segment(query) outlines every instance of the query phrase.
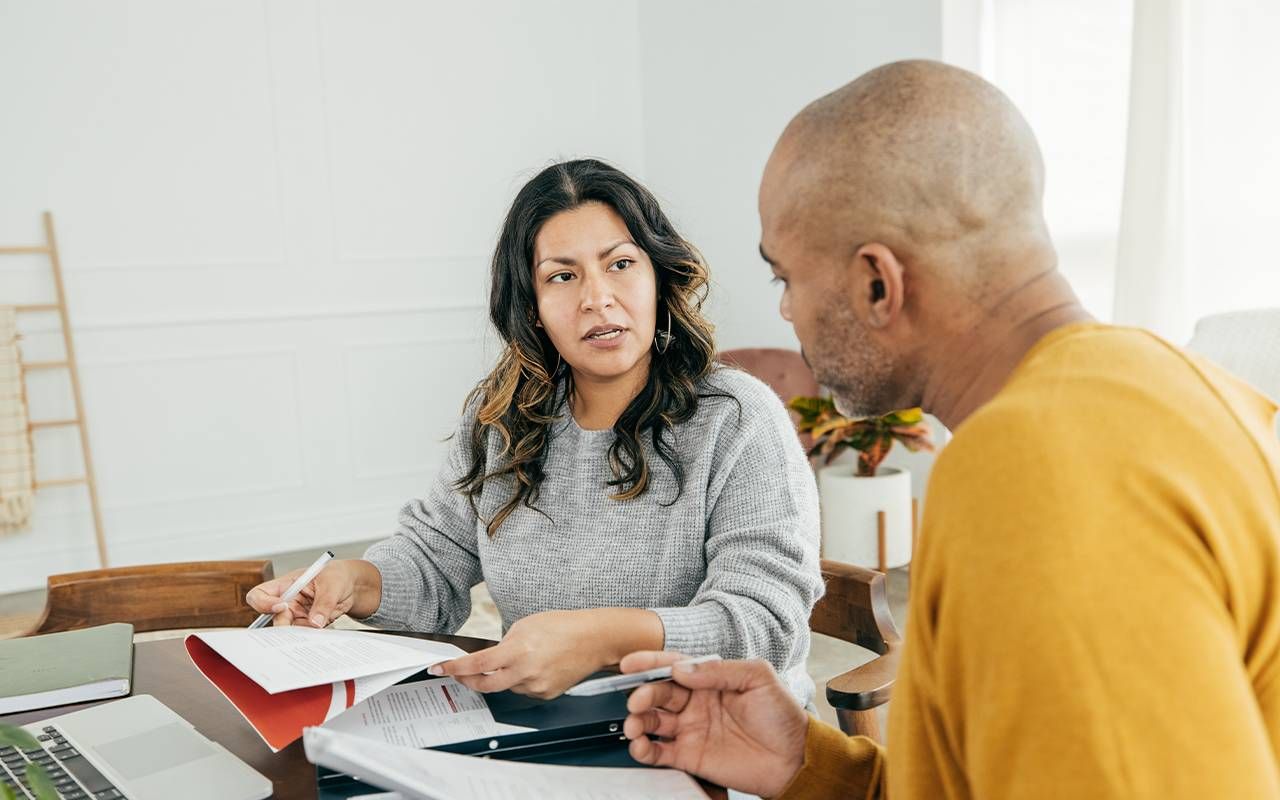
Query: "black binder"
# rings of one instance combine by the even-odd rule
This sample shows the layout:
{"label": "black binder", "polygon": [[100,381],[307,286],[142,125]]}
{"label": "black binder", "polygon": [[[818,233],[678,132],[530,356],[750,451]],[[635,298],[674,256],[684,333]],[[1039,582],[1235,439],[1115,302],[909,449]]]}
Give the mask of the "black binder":
{"label": "black binder", "polygon": [[[510,734],[442,745],[431,749],[476,756],[554,764],[586,766],[643,767],[630,757],[622,727],[626,715],[627,692],[617,692],[589,697],[564,696],[550,701],[543,701],[508,692],[485,695],[492,714],[497,722],[536,729],[530,732]],[[319,800],[338,800],[383,791],[341,773],[319,767],[318,772]],[[420,674],[405,681],[420,680],[430,676]]]}

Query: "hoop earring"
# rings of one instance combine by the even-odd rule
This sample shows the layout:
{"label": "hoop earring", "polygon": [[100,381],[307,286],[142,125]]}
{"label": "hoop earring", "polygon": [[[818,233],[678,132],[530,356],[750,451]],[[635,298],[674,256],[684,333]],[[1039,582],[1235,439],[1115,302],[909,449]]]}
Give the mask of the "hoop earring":
{"label": "hoop earring", "polygon": [[666,331],[660,331],[655,334],[654,347],[658,354],[665,354],[674,338],[671,333],[672,318],[670,310],[668,310],[668,323]]}

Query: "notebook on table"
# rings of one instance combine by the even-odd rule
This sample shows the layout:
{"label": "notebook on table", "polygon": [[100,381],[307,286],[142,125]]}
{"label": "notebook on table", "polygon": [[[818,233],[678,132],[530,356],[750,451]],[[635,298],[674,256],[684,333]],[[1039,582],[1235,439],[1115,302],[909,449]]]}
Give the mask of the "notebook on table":
{"label": "notebook on table", "polygon": [[129,694],[132,674],[133,626],[125,623],[113,623],[84,629],[0,641],[0,715],[69,704],[121,697]]}

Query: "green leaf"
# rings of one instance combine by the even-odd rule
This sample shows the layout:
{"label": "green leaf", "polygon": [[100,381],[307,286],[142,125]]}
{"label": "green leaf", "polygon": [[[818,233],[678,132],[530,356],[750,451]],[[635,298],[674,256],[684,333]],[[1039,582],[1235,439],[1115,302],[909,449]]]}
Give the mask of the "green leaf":
{"label": "green leaf", "polygon": [[800,417],[800,428],[803,432],[824,418],[836,415],[833,401],[829,398],[821,397],[814,397],[798,396],[791,399],[787,405],[789,409],[796,412]]}
{"label": "green leaf", "polygon": [[848,434],[847,428],[851,425],[848,421],[841,417],[836,417],[814,425],[809,432],[815,439],[825,437],[831,435],[837,438],[847,438]]}
{"label": "green leaf", "polygon": [[824,398],[818,397],[796,396],[791,399],[788,403],[788,408],[796,411],[802,414],[815,414],[821,411],[825,405]]}
{"label": "green leaf", "polygon": [[858,450],[864,452],[874,446],[880,439],[879,433],[869,426],[858,428],[845,439],[849,445]]}
{"label": "green leaf", "polygon": [[[37,764],[28,764],[26,768],[27,779],[38,800],[58,800],[56,789],[46,772]],[[20,728],[0,724],[0,747],[9,746],[25,750],[39,748],[40,744],[32,734]],[[5,786],[0,784],[0,800],[16,800],[15,795]]]}
{"label": "green leaf", "polygon": [[57,791],[52,781],[41,766],[34,764],[28,764],[26,773],[27,779],[38,800],[58,800]]}
{"label": "green leaf", "polygon": [[0,725],[0,747],[9,746],[26,750],[41,747],[33,735],[20,728],[7,725]]}
{"label": "green leaf", "polygon": [[920,408],[903,409],[880,416],[852,419],[840,415],[831,397],[813,397],[797,396],[788,401],[788,408],[800,415],[798,430],[811,436],[813,444],[809,452],[810,457],[822,455],[829,465],[845,448],[852,448],[860,452],[859,474],[874,475],[876,469],[897,440],[912,451],[933,450],[928,426],[923,424],[924,414]]}
{"label": "green leaf", "polygon": [[922,421],[924,416],[921,408],[912,408],[891,412],[880,419],[890,426],[901,426],[918,424]]}

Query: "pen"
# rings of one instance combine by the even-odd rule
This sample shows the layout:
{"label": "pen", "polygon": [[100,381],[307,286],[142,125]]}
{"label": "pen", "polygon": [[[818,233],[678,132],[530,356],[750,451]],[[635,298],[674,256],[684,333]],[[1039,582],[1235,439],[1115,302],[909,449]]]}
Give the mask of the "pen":
{"label": "pen", "polygon": [[[318,557],[314,563],[295,580],[281,597],[282,602],[289,603],[323,568],[334,556],[333,551],[327,550]],[[270,613],[263,613],[248,627],[252,630],[263,627],[275,616]]]}
{"label": "pen", "polygon": [[[633,689],[646,684],[672,680],[672,666],[667,666],[631,674],[607,677],[585,681],[568,689],[565,694],[571,696],[594,696],[611,692]],[[707,655],[680,662],[676,665],[705,663],[720,660],[719,655]]]}

